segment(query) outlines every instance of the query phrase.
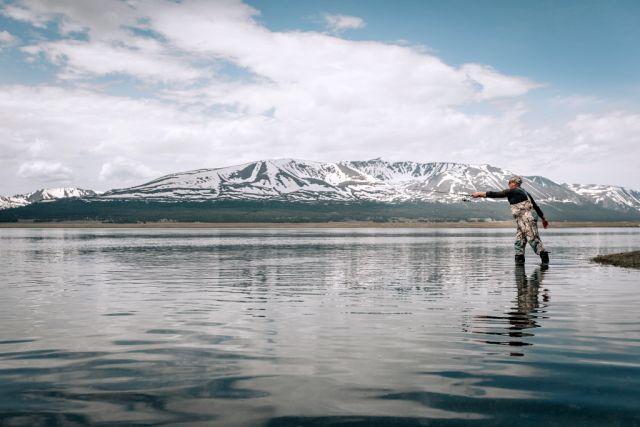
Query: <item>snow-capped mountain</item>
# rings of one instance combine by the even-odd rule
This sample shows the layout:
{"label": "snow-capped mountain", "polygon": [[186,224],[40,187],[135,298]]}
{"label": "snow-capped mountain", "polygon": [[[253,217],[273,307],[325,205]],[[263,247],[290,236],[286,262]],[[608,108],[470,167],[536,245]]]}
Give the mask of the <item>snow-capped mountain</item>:
{"label": "snow-capped mountain", "polygon": [[7,197],[3,196],[0,196],[0,210],[5,209],[24,206],[29,204],[26,198],[20,195],[16,196],[11,196]]}
{"label": "snow-capped mountain", "polygon": [[[463,201],[466,195],[474,191],[499,190],[505,188],[512,172],[486,164],[477,165],[437,162],[427,163],[409,162],[390,162],[379,159],[328,163],[289,159],[255,161],[236,166],[195,170],[167,175],[141,185],[128,188],[111,190],[102,194],[89,190],[66,188],[39,190],[33,193],[0,199],[0,209],[23,206],[33,203],[65,198],[74,198],[98,202],[135,200],[149,202],[257,201],[292,202],[378,202],[385,203],[424,202],[437,203],[444,211],[446,205]],[[593,218],[607,217],[606,211],[627,212],[637,216],[640,212],[640,192],[619,187],[575,184],[559,184],[540,176],[524,176],[523,186],[540,205],[544,205],[567,217],[583,217],[588,211]],[[488,204],[473,204],[477,215],[483,215],[482,210],[492,210],[493,200],[488,198]]]}
{"label": "snow-capped mountain", "polygon": [[[111,190],[102,195],[100,199],[137,199],[175,201],[182,200],[277,200],[300,201],[364,201],[395,202],[410,201],[453,202],[460,201],[463,195],[475,191],[505,189],[508,178],[513,174],[509,171],[488,165],[474,165],[446,163],[389,162],[378,159],[363,161],[348,161],[336,163],[325,163],[287,159],[258,161],[230,167],[198,170],[167,175],[142,185],[124,189]],[[581,203],[583,198],[571,190],[543,177],[524,177],[524,186],[538,202]]]}
{"label": "snow-capped mountain", "polygon": [[86,190],[75,188],[51,188],[49,189],[40,189],[30,193],[6,197],[0,196],[0,209],[4,209],[29,205],[29,204],[37,202],[73,197],[81,198],[98,196],[97,192],[90,190]]}
{"label": "snow-capped mountain", "polygon": [[624,209],[640,210],[640,191],[632,190],[617,186],[600,185],[590,184],[563,184],[564,187],[576,193],[594,203],[598,205],[606,208],[619,210]]}

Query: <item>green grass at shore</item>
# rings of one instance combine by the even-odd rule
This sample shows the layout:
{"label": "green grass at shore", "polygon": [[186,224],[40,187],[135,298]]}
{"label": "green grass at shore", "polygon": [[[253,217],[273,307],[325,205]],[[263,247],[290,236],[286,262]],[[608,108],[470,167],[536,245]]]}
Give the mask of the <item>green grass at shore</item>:
{"label": "green grass at shore", "polygon": [[629,252],[605,255],[595,256],[592,260],[599,263],[624,267],[633,268],[640,268],[640,251],[633,251]]}

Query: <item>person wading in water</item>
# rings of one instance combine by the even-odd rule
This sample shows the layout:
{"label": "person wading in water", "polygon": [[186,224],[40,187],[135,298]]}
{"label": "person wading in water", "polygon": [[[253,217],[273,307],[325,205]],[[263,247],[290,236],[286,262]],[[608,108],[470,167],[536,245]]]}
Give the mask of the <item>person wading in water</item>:
{"label": "person wading in water", "polygon": [[492,198],[507,198],[511,206],[511,210],[517,226],[515,246],[515,260],[517,264],[522,264],[526,261],[524,254],[527,241],[536,254],[540,256],[543,265],[549,264],[549,254],[545,249],[538,232],[537,221],[533,216],[531,211],[535,210],[537,214],[541,219],[545,229],[548,227],[549,223],[545,218],[543,213],[530,195],[525,190],[521,188],[522,178],[518,176],[514,176],[509,179],[508,184],[509,188],[501,191],[475,192],[470,195],[475,198],[483,197]]}

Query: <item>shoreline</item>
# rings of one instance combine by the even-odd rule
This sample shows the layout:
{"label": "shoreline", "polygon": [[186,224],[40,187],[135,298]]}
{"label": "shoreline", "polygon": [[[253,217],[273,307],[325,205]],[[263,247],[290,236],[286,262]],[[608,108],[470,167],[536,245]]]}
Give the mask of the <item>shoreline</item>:
{"label": "shoreline", "polygon": [[629,251],[631,252],[626,252],[610,254],[606,255],[599,255],[590,259],[594,262],[605,265],[611,265],[620,267],[629,268],[640,269],[640,251]]}
{"label": "shoreline", "polygon": [[[112,228],[181,229],[217,229],[244,228],[248,229],[291,228],[387,228],[480,228],[487,229],[496,228],[511,228],[515,225],[511,221],[471,222],[390,222],[389,223],[360,221],[309,223],[237,223],[167,222],[125,223],[106,223],[95,221],[40,222],[32,222],[25,221],[12,223],[0,223],[0,229],[8,229],[27,228],[31,229],[44,228]],[[640,227],[640,222],[632,221],[611,222],[607,221],[600,222],[594,221],[560,221],[551,223],[549,229],[560,228],[627,228]]]}

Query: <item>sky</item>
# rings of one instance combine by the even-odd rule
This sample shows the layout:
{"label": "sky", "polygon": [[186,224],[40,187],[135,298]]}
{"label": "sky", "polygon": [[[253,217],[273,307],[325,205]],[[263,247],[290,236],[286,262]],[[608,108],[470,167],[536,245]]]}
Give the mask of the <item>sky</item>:
{"label": "sky", "polygon": [[640,2],[633,0],[565,0],[561,1],[453,0],[248,0],[0,0],[0,195],[13,195],[50,187],[76,187],[101,191],[141,184],[162,175],[196,169],[222,167],[271,158],[291,158],[327,162],[380,158],[391,161],[487,163],[522,175],[541,175],[560,183],[611,184],[640,190]]}

